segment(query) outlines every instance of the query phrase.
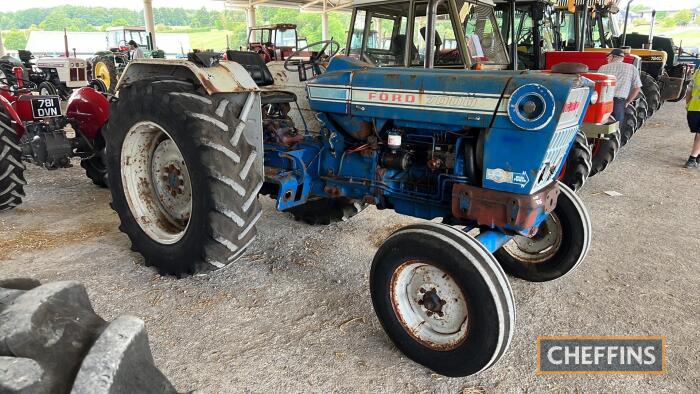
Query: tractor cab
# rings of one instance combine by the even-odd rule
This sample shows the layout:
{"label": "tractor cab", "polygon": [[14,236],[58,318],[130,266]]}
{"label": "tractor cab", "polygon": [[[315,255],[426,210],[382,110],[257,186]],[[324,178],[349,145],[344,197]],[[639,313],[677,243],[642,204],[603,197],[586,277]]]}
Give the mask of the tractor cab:
{"label": "tractor cab", "polygon": [[306,39],[298,36],[295,24],[275,24],[273,25],[259,26],[251,29],[248,36],[248,50],[255,52],[261,55],[265,62],[280,60],[284,60],[297,50],[301,48],[305,48],[308,45]]}
{"label": "tractor cab", "polygon": [[[510,61],[494,13],[494,3],[490,0],[473,1],[457,0],[437,2],[434,21],[428,18],[428,1],[418,0],[397,0],[381,2],[360,2],[354,10],[351,21],[352,31],[348,38],[345,54],[377,66],[392,66],[423,67],[426,57],[430,58],[432,66],[438,68],[505,69]],[[427,45],[426,32],[434,25],[435,35],[432,45]]]}
{"label": "tractor cab", "polygon": [[106,38],[107,44],[106,48],[113,52],[126,52],[129,50],[128,46],[128,42],[132,40],[136,42],[141,47],[150,49],[149,41],[144,27],[125,27],[113,27],[108,29],[106,33]]}

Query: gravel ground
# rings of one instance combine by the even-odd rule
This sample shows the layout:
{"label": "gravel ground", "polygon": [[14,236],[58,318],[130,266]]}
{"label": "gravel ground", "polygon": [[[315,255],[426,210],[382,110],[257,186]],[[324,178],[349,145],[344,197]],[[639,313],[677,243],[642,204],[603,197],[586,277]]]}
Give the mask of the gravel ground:
{"label": "gravel ground", "polygon": [[[416,220],[371,208],[348,222],[324,227],[312,227],[293,222],[289,216],[275,212],[271,200],[265,199],[258,239],[242,260],[214,274],[178,280],[159,276],[131,251],[128,238],[117,230],[117,216],[108,208],[109,192],[94,187],[84,176],[80,167],[52,172],[30,167],[26,202],[19,209],[0,215],[0,268],[2,277],[30,276],[45,281],[76,279],[85,283],[98,313],[108,320],[127,313],[145,319],[156,362],[180,391],[198,389],[206,393],[235,392],[430,392],[458,393],[493,392],[699,392],[700,273],[698,227],[700,223],[700,172],[681,169],[690,145],[682,104],[667,104],[629,144],[609,170],[589,180],[582,194],[593,219],[594,239],[590,255],[579,270],[559,282],[540,284],[512,280],[518,311],[517,329],[508,353],[490,370],[468,378],[443,378],[403,357],[391,344],[373,313],[368,290],[368,271],[375,249],[392,230]],[[668,373],[664,375],[592,375],[536,376],[536,337],[542,335],[667,335]],[[623,194],[619,198],[603,194],[611,189]]]}

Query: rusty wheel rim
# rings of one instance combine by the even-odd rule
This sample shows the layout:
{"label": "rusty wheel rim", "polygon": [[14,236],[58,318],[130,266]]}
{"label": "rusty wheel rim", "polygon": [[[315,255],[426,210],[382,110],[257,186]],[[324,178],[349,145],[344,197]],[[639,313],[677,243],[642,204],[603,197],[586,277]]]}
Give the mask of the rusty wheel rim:
{"label": "rusty wheel rim", "polygon": [[552,258],[559,250],[561,246],[563,237],[563,232],[560,219],[552,212],[547,219],[540,226],[536,235],[531,238],[520,236],[515,236],[507,243],[503,246],[504,250],[519,261],[530,264],[537,264],[545,262]]}
{"label": "rusty wheel rim", "polygon": [[128,131],[122,146],[121,163],[122,185],[132,215],[143,231],[153,240],[162,244],[174,244],[182,238],[187,229],[192,209],[192,195],[190,175],[181,152],[165,129],[153,122],[139,122]]}
{"label": "rusty wheel rim", "polygon": [[468,336],[469,312],[466,296],[460,287],[450,274],[428,261],[416,260],[411,260],[398,267],[392,275],[390,293],[392,306],[402,326],[416,341],[429,348],[440,351],[449,351],[460,345]]}

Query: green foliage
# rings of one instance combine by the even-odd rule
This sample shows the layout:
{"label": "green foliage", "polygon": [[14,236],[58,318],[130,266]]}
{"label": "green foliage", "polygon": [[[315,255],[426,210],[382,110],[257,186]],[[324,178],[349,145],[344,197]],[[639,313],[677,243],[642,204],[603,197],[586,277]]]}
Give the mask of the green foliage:
{"label": "green foliage", "polygon": [[[65,28],[69,31],[103,31],[112,26],[140,26],[144,24],[142,12],[121,8],[66,6],[47,8],[36,8],[13,12],[0,12],[0,29],[6,30],[17,29],[37,29],[53,31],[61,31]],[[154,18],[159,32],[170,32],[197,33],[192,43],[193,48],[201,47],[220,49],[225,49],[225,36],[229,34],[230,46],[234,48],[246,45],[247,40],[246,16],[244,11],[236,10],[212,11],[202,8],[195,10],[163,7],[154,9]],[[309,43],[321,40],[321,13],[305,13],[291,8],[257,7],[256,23],[260,25],[278,23],[296,23],[299,36],[307,38]],[[333,38],[344,47],[350,18],[350,12],[329,13],[329,38]],[[205,32],[210,32],[213,28],[220,32],[211,31],[212,39],[207,39]]]}
{"label": "green foliage", "polygon": [[673,15],[673,19],[676,23],[678,25],[684,26],[689,24],[692,21],[693,17],[693,13],[689,10],[682,10]]}
{"label": "green foliage", "polygon": [[25,49],[28,39],[28,33],[14,29],[13,30],[2,32],[3,43],[6,49],[10,50],[14,50]]}
{"label": "green foliage", "polygon": [[673,19],[675,18],[666,18],[661,21],[661,26],[665,28],[674,28],[676,25],[676,21]]}
{"label": "green foliage", "polygon": [[630,7],[630,11],[632,12],[639,13],[641,12],[650,10],[651,9],[647,6],[641,4],[637,4]]}

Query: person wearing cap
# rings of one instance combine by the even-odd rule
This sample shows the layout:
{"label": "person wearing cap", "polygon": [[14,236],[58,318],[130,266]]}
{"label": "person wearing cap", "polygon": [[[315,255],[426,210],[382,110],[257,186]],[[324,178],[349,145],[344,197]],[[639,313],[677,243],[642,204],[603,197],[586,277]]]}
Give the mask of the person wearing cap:
{"label": "person wearing cap", "polygon": [[128,43],[130,51],[129,56],[131,60],[136,59],[140,59],[145,57],[143,52],[141,48],[139,46],[134,40],[130,40]]}
{"label": "person wearing cap", "polygon": [[608,63],[599,68],[598,72],[604,74],[616,76],[617,82],[615,93],[613,116],[617,121],[622,122],[624,119],[626,106],[633,102],[640,93],[642,86],[639,70],[633,65],[624,62],[625,52],[621,49],[615,48],[607,56]]}
{"label": "person wearing cap", "polygon": [[695,73],[692,81],[688,88],[686,96],[687,112],[687,120],[691,133],[695,133],[693,147],[689,158],[685,166],[687,168],[696,168],[700,167],[700,68]]}

